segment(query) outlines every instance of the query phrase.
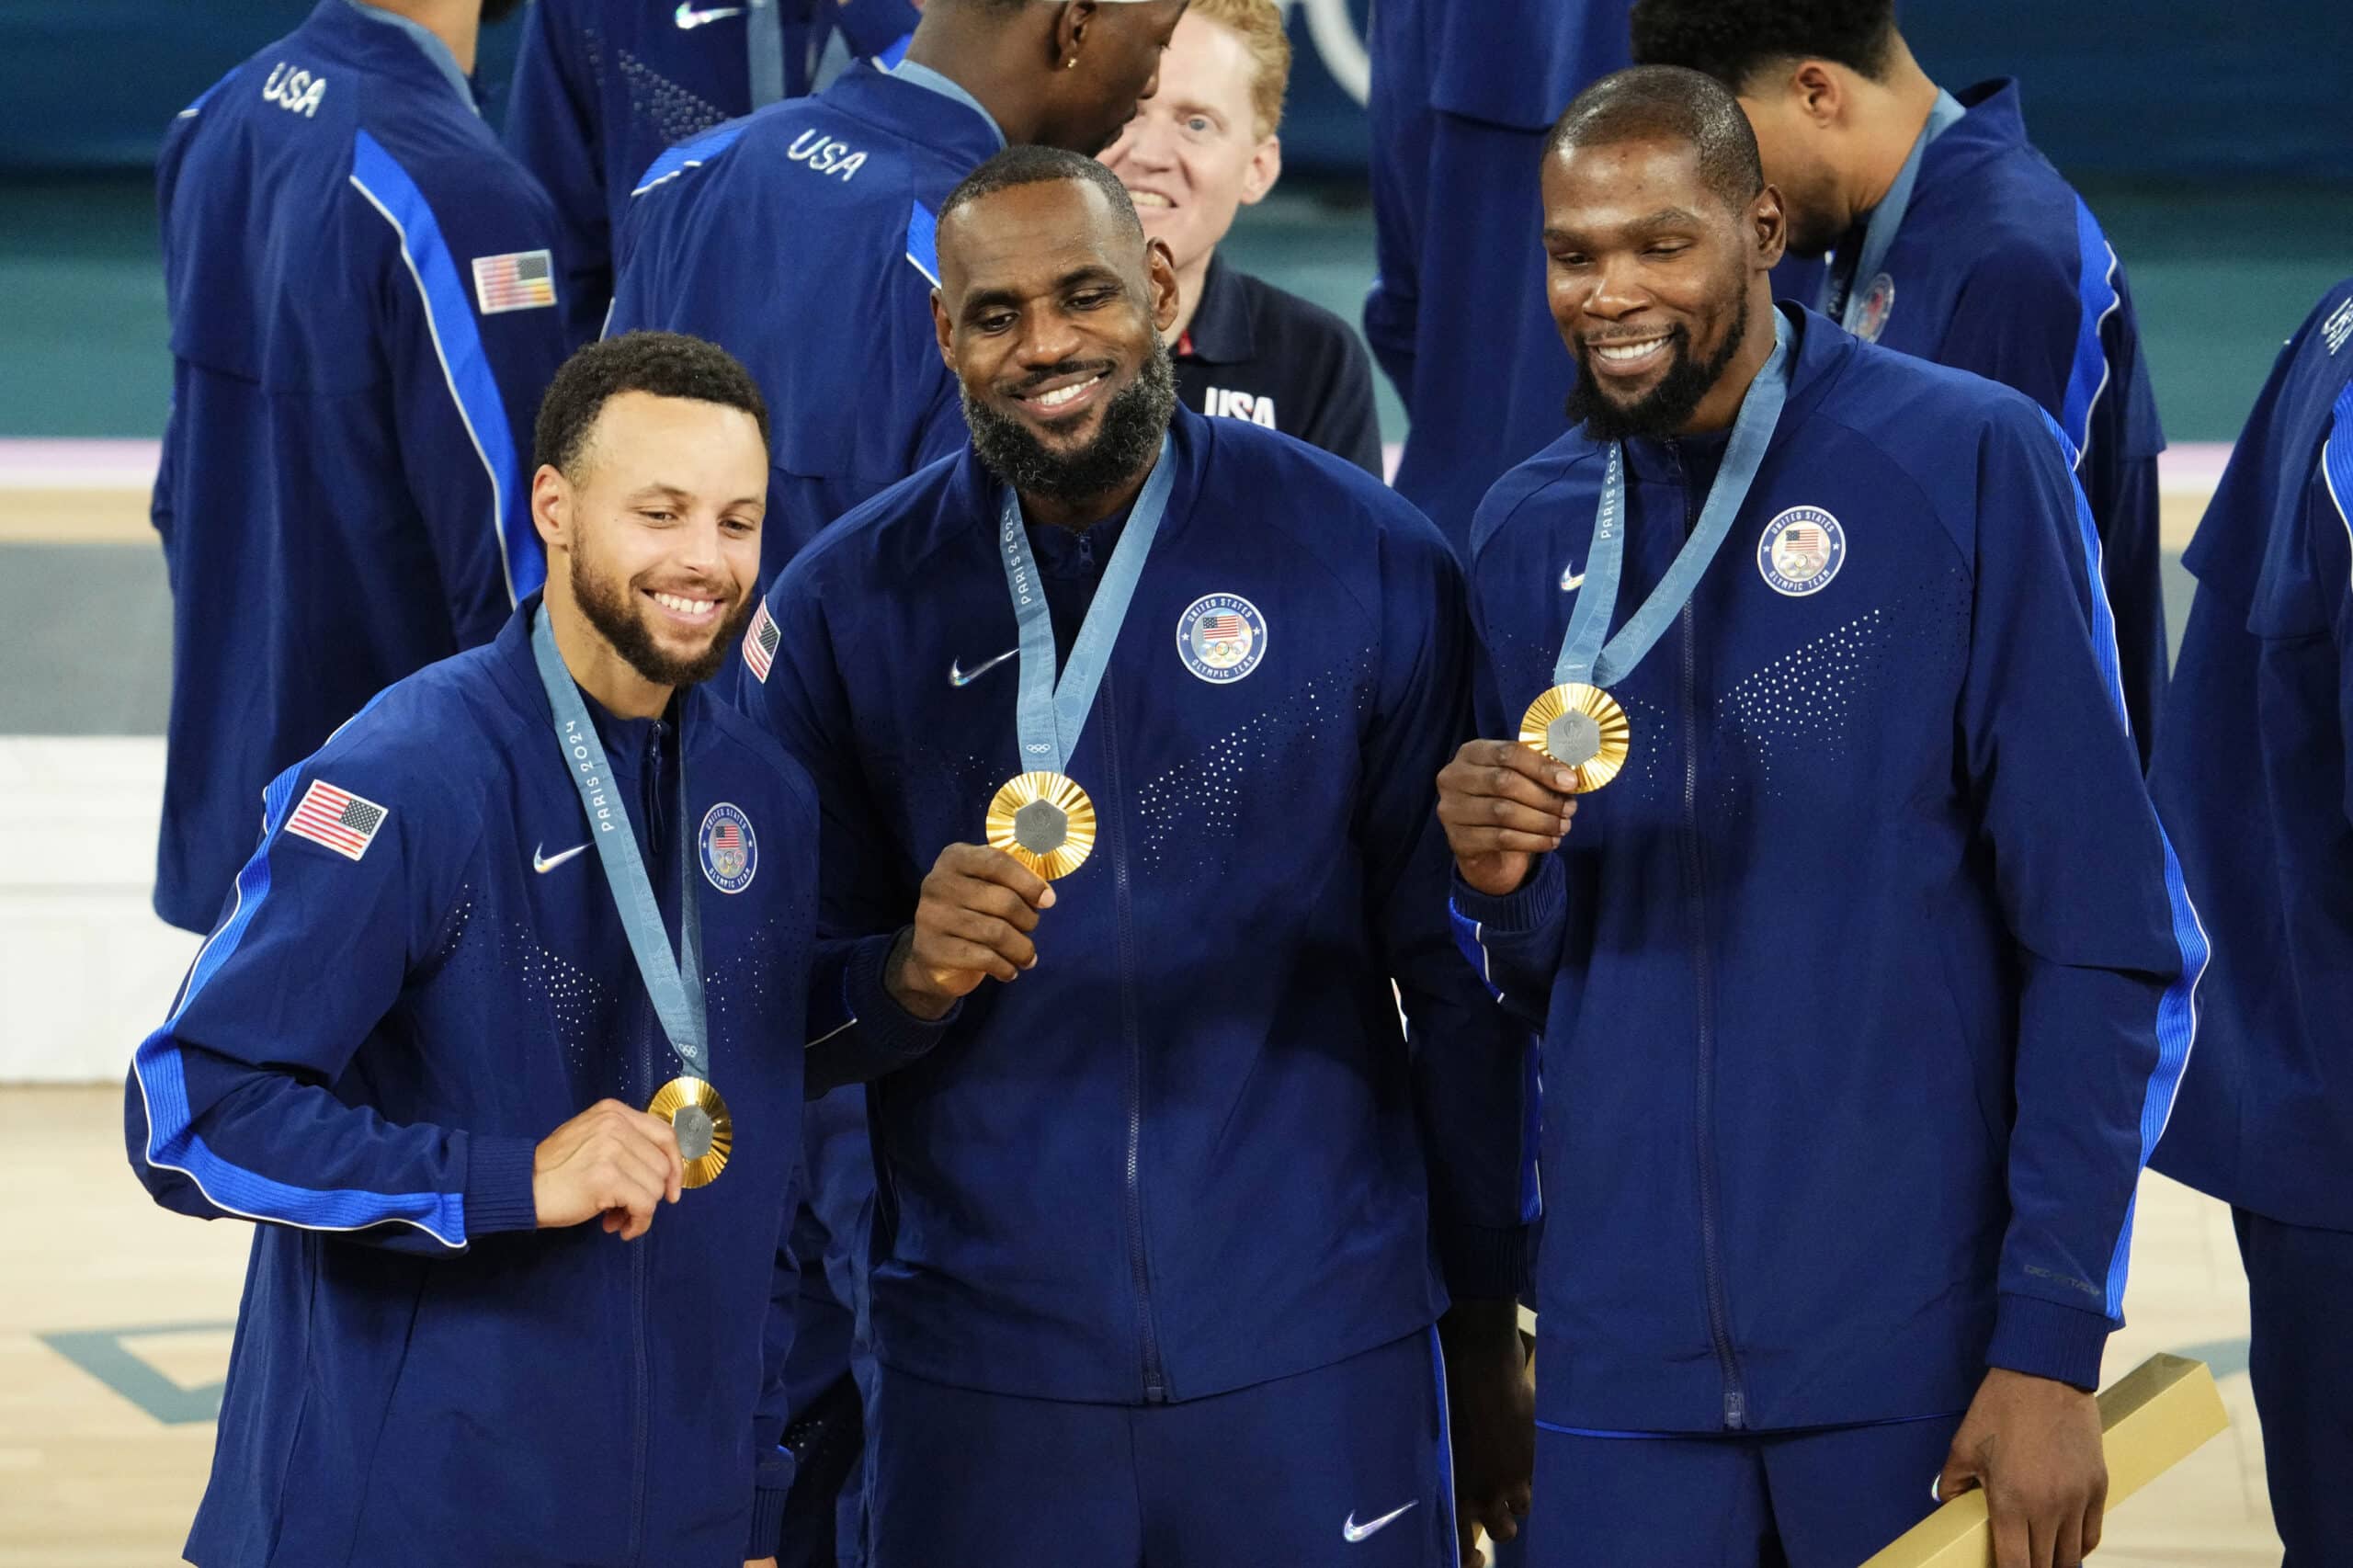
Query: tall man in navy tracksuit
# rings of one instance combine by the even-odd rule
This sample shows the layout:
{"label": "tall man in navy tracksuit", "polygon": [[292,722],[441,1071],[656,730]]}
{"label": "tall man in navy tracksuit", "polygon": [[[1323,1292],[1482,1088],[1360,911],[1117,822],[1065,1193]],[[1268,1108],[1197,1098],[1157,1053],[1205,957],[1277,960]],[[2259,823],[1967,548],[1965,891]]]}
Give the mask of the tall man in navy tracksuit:
{"label": "tall man in navy tracksuit", "polygon": [[1471,589],[1486,662],[1477,695],[1482,733],[1440,776],[1439,812],[1458,859],[1454,908],[1466,949],[1509,1008],[1543,1028],[1545,1239],[1539,1276],[1539,1453],[1529,1535],[1537,1562],[1851,1568],[1961,1487],[1988,1489],[1999,1568],[2074,1568],[2097,1541],[2105,1481],[2093,1387],[2124,1295],[2133,1190],[2188,1055],[2205,945],[2125,734],[2110,628],[2067,441],[2030,402],[1991,382],[1863,344],[1823,316],[1770,299],[1785,220],[1732,94],[1697,72],[1647,66],[1605,79],[1571,106],[1543,166],[1550,305],[1581,368],[1570,433],[1496,485],[1476,528]]}
{"label": "tall man in navy tracksuit", "polygon": [[477,19],[464,4],[438,7],[438,30],[356,0],[323,0],[300,29],[256,53],[183,111],[167,132],[159,167],[175,393],[152,505],[174,596],[174,660],[167,772],[154,904],[167,922],[200,933],[252,847],[264,788],[392,681],[492,637],[545,572],[527,512],[530,414],[564,354],[553,214],[544,195],[479,119],[469,84]]}
{"label": "tall man in navy tracksuit", "polygon": [[2233,1204],[2251,1292],[2253,1377],[2273,1512],[2290,1568],[2338,1562],[2353,1534],[2353,1501],[2344,1483],[2353,1461],[2353,1352],[2345,1334],[2344,1303],[2353,1292],[2353,278],[2329,290],[2281,353],[2185,560],[2199,581],[2152,772],[2152,789],[2206,914],[2217,954],[2201,993],[2205,1014],[2199,1047],[2154,1165]]}
{"label": "tall man in navy tracksuit", "polygon": [[283,1563],[543,1565],[640,1562],[716,1568],[771,1558],[792,1463],[779,1444],[791,1262],[779,1248],[798,1151],[805,1037],[813,1081],[851,1040],[905,1050],[926,1033],[879,989],[888,940],[830,948],[813,977],[816,803],[806,778],[731,706],[695,687],[728,656],[753,596],[766,478],[761,400],[743,369],[707,343],[647,335],[591,347],[563,369],[542,411],[532,512],[555,570],[491,643],[393,686],[267,792],[260,837],[166,1021],[136,1051],[125,1101],[131,1163],[161,1205],[201,1218],[245,1217],[257,1224],[209,1490],[185,1551],[202,1568]]}
{"label": "tall man in navy tracksuit", "polygon": [[966,174],[1007,142],[1067,146],[1090,153],[1108,145],[1152,87],[1157,57],[1183,11],[1184,0],[1072,0],[1052,4],[931,0],[902,61],[890,71],[861,63],[816,97],[779,104],[669,151],[640,176],[616,252],[620,271],[609,332],[647,325],[693,333],[721,343],[749,365],[773,408],[771,520],[763,569],[770,577],[820,530],[860,502],[964,442],[953,379],[938,362],[927,301],[938,273],[932,234],[942,198]]}
{"label": "tall man in navy tracksuit", "polygon": [[[1427,779],[1467,725],[1469,639],[1455,559],[1427,523],[1361,470],[1278,434],[1177,409],[1163,333],[1177,310],[1174,266],[1108,169],[1077,154],[1029,146],[993,158],[949,198],[941,216],[938,341],[959,376],[973,444],[861,506],[789,567],[746,633],[745,697],[815,777],[825,814],[825,923],[845,937],[904,932],[887,983],[924,1017],[972,992],[961,1019],[925,1054],[879,1054],[870,1099],[879,1181],[870,1302],[880,1375],[871,1493],[877,1568],[974,1568],[1066,1555],[1136,1564],[1348,1560],[1423,1567],[1457,1561],[1433,1244],[1460,1302],[1446,1327],[1453,1389],[1476,1398],[1463,1480],[1482,1508],[1506,1492],[1521,1362],[1511,1299],[1524,1269],[1519,1034],[1452,957],[1444,914],[1446,861]],[[1415,1048],[1399,1030],[1392,975],[1402,987]]]}
{"label": "tall man in navy tracksuit", "polygon": [[1947,94],[1921,69],[1896,28],[1893,0],[1638,0],[1631,16],[1635,59],[1701,69],[1738,94],[1756,132],[1767,175],[1784,198],[1791,253],[1830,260],[1815,307],[1865,340],[1990,378],[2032,397],[2066,432],[2097,528],[2098,569],[2111,603],[2127,710],[2144,767],[2167,674],[2161,578],[2157,458],[2165,446],[2123,268],[2087,206],[2025,136],[2017,83],[1999,79]]}
{"label": "tall man in navy tracksuit", "polygon": [[1371,176],[1379,269],[1362,314],[1366,337],[1412,418],[1396,476],[1397,489],[1435,521],[1459,551],[1466,550],[1474,509],[1495,480],[1552,439],[1574,372],[1542,313],[1535,169],[1545,132],[1576,90],[1627,61],[1625,0],[1381,0],[1370,12]]}
{"label": "tall man in navy tracksuit", "polygon": [[892,62],[919,16],[912,0],[768,0],[764,4],[715,5],[685,0],[673,9],[647,0],[537,0],[526,17],[506,117],[505,142],[552,197],[563,229],[569,263],[567,300],[579,336],[596,335],[612,296],[612,243],[640,176],[668,148],[782,97],[800,97],[822,85],[834,55]]}

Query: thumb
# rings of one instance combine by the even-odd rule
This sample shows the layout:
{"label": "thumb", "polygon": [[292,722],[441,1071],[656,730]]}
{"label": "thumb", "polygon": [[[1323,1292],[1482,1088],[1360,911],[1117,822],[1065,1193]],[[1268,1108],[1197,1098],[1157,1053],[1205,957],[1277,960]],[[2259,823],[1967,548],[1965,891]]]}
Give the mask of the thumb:
{"label": "thumb", "polygon": [[1939,1504],[1949,1502],[1983,1483],[1983,1475],[1979,1465],[1956,1449],[1949,1453],[1935,1484],[1935,1496]]}

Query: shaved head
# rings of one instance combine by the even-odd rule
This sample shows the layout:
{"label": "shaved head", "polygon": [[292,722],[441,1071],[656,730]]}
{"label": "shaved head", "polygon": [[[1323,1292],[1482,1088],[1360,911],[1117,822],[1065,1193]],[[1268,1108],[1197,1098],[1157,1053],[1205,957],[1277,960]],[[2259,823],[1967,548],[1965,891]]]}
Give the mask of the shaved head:
{"label": "shaved head", "polygon": [[1737,99],[1724,85],[1700,72],[1678,66],[1638,66],[1607,75],[1578,95],[1553,127],[1544,151],[1548,162],[1568,149],[1642,142],[1678,144],[1690,148],[1704,185],[1729,209],[1743,211],[1766,186],[1756,135]]}

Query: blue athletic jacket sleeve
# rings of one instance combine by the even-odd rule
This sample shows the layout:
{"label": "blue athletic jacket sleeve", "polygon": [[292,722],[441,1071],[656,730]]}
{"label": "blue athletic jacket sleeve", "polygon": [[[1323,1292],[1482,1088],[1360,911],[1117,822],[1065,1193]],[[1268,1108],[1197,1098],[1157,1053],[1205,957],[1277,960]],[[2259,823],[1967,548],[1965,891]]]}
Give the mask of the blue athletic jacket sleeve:
{"label": "blue athletic jacket sleeve", "polygon": [[351,184],[391,228],[391,258],[378,282],[380,332],[397,393],[393,400],[403,469],[431,538],[460,647],[489,640],[545,575],[544,554],[529,517],[532,425],[540,397],[569,347],[561,304],[487,309],[481,264],[537,253],[562,256],[551,205],[518,166],[487,160],[450,168],[443,158],[399,157],[363,130],[356,145]]}
{"label": "blue athletic jacket sleeve", "polygon": [[[126,1125],[132,1166],[160,1205],[200,1218],[245,1217],[427,1255],[464,1250],[477,1234],[534,1228],[531,1140],[473,1135],[461,1127],[392,1124],[361,1103],[366,1086],[347,1077],[355,1055],[390,1009],[412,970],[430,962],[447,933],[472,841],[460,814],[415,788],[414,769],[388,766],[362,743],[330,745],[316,757],[280,775],[265,795],[264,833],[165,1022],[138,1048],[127,1089]],[[343,791],[386,812],[356,860],[288,827],[313,785]]]}
{"label": "blue athletic jacket sleeve", "polygon": [[574,342],[594,339],[612,293],[610,196],[606,187],[607,130],[598,112],[599,85],[594,68],[582,53],[590,41],[581,23],[567,17],[563,0],[541,0],[526,9],[505,120],[506,144],[543,186],[551,199],[564,242],[563,301]]}

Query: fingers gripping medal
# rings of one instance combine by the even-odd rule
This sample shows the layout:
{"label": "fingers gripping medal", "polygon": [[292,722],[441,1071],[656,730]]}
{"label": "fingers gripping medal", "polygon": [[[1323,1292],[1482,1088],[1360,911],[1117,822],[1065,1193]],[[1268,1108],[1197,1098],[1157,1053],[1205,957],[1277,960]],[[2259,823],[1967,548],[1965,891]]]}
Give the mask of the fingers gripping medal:
{"label": "fingers gripping medal", "polygon": [[620,790],[612,787],[606,755],[577,687],[561,659],[544,608],[532,627],[533,655],[551,705],[557,738],[591,825],[599,860],[642,980],[683,1073],[656,1090],[646,1109],[671,1125],[685,1164],[684,1186],[697,1188],[715,1179],[727,1165],[734,1131],[727,1105],[709,1078],[707,1018],[700,962],[699,904],[690,858],[685,746],[678,747],[680,921],[680,949],[673,954]]}
{"label": "fingers gripping medal", "polygon": [[1650,597],[1608,638],[1622,565],[1626,506],[1622,445],[1610,444],[1583,584],[1554,669],[1554,685],[1531,701],[1521,721],[1518,740],[1573,771],[1576,794],[1599,790],[1620,775],[1631,755],[1631,720],[1607,688],[1631,673],[1686,605],[1731,528],[1761,465],[1786,396],[1790,324],[1776,309],[1776,345],[1743,399],[1721,469],[1692,531]]}
{"label": "fingers gripping medal", "polygon": [[1087,861],[1098,833],[1096,808],[1086,791],[1065,773],[1166,507],[1175,471],[1170,439],[1165,437],[1056,681],[1056,650],[1049,608],[1029,541],[1017,494],[1007,489],[1000,514],[1000,552],[1020,633],[1017,730],[1023,761],[1031,766],[1001,786],[987,806],[985,841],[1049,881],[1069,875]]}

